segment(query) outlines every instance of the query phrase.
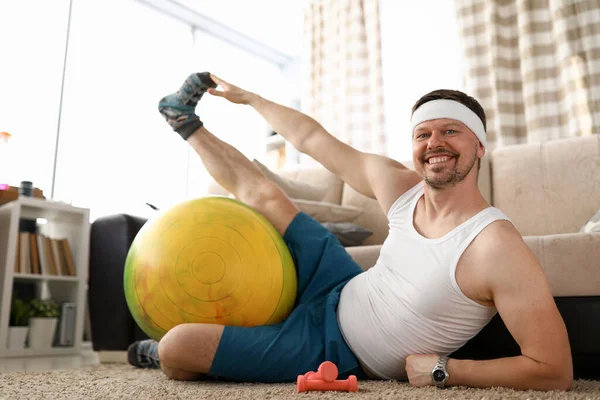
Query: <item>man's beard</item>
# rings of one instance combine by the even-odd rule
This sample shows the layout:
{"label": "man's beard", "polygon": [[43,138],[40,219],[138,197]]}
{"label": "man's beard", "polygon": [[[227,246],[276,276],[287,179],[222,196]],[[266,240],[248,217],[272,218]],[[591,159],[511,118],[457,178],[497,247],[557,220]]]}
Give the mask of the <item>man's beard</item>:
{"label": "man's beard", "polygon": [[[425,175],[424,181],[433,189],[440,190],[446,188],[453,187],[460,182],[463,181],[470,172],[475,164],[477,157],[477,147],[475,150],[472,161],[468,166],[461,170],[459,167],[460,155],[456,154],[455,157],[454,166],[452,170],[442,176],[436,173],[436,177],[432,178]],[[434,172],[437,172],[435,167],[433,167]],[[447,152],[442,154],[447,156]],[[436,153],[428,153],[432,155]]]}

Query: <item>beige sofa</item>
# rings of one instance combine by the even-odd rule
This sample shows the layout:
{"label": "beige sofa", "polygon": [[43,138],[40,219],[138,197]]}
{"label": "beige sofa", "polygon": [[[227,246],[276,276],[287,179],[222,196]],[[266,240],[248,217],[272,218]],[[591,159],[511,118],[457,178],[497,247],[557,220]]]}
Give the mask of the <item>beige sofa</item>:
{"label": "beige sofa", "polygon": [[[530,144],[505,147],[494,151],[483,158],[479,178],[479,186],[484,196],[492,205],[501,209],[512,221],[519,230],[546,272],[555,296],[600,296],[600,233],[579,233],[580,228],[600,209],[600,135],[551,141],[541,144]],[[334,221],[352,222],[373,232],[362,246],[346,247],[350,254],[365,269],[372,267],[376,262],[381,246],[388,233],[387,218],[376,201],[361,195],[321,166],[286,171],[275,175],[257,163],[264,173],[278,183],[297,203],[300,207],[321,222]],[[208,191],[212,194],[228,194],[214,183]],[[412,169],[412,161],[402,163]]]}

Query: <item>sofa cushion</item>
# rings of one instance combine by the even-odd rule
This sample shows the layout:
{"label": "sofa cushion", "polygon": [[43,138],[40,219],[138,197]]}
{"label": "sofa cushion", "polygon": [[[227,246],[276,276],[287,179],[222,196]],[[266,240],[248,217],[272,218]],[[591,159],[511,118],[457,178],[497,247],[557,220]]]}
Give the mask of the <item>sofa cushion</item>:
{"label": "sofa cushion", "polygon": [[346,184],[344,186],[342,201],[342,205],[356,207],[364,212],[352,222],[373,232],[373,235],[366,239],[364,245],[371,245],[382,244],[387,237],[389,231],[389,227],[387,217],[376,200],[363,195],[359,193]]}
{"label": "sofa cushion", "polygon": [[362,245],[366,238],[372,235],[372,232],[357,225],[349,222],[341,222],[337,223],[331,222],[324,222],[323,225],[338,238],[342,246],[346,247],[353,246],[358,246]]}
{"label": "sofa cushion", "polygon": [[507,214],[523,235],[537,235],[578,232],[590,217],[600,209],[600,180],[598,176],[600,169],[600,134],[586,137],[571,138],[551,141],[540,144],[526,144],[501,148],[493,151],[492,159],[493,204]]}
{"label": "sofa cushion", "polygon": [[341,199],[342,181],[329,171],[324,168],[305,169],[295,168],[278,174],[273,172],[257,160],[252,161],[262,173],[268,178],[274,182],[291,198],[318,201],[339,204]]}
{"label": "sofa cushion", "polygon": [[359,208],[348,206],[344,206],[336,204],[300,199],[291,199],[294,204],[301,210],[319,222],[331,222],[335,223],[346,222],[350,222],[354,223],[363,214],[363,210]]}
{"label": "sofa cushion", "polygon": [[600,296],[600,233],[571,233],[539,236],[528,236],[524,237],[525,242],[535,255],[546,273],[553,296]]}

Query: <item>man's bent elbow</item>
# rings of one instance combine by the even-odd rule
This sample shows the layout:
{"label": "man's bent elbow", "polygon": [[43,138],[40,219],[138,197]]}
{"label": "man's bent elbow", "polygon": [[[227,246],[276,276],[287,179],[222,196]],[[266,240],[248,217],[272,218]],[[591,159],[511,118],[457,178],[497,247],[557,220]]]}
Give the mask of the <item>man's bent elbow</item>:
{"label": "man's bent elbow", "polygon": [[533,360],[536,364],[530,364],[533,368],[529,370],[531,374],[529,376],[531,384],[530,389],[543,390],[543,391],[562,390],[567,391],[572,388],[574,376],[572,362],[570,358],[564,357],[564,360],[554,360],[550,363],[541,361]]}
{"label": "man's bent elbow", "polygon": [[563,390],[567,391],[573,388],[573,383],[574,379],[573,374],[573,369],[569,367],[562,375],[562,379],[560,379],[561,384],[559,388],[559,390]]}
{"label": "man's bent elbow", "polygon": [[550,375],[546,379],[550,382],[549,386],[549,390],[562,390],[567,391],[571,389],[573,385],[573,380],[574,380],[572,367],[569,362],[569,367],[560,369],[555,371]]}

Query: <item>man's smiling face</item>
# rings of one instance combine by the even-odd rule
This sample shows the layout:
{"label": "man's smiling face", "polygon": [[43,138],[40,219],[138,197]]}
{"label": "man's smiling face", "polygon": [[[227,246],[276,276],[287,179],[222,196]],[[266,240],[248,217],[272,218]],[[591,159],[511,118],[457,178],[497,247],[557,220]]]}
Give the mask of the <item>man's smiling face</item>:
{"label": "man's smiling face", "polygon": [[[442,189],[454,186],[465,179],[472,171],[478,158],[483,156],[484,150],[478,139],[472,131],[460,121],[446,118],[424,121],[415,127],[413,133],[413,160],[416,172],[422,176],[427,184],[434,189]],[[477,174],[477,169],[472,173]]]}

